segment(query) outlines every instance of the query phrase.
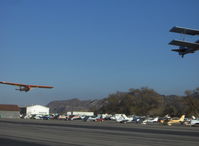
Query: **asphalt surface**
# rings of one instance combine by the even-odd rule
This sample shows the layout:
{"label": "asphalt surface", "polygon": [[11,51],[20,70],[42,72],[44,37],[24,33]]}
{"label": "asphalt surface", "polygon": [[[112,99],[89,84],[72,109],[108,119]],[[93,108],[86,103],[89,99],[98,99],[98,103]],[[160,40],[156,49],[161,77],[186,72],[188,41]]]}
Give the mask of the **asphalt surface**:
{"label": "asphalt surface", "polygon": [[198,146],[199,144],[199,127],[172,126],[165,126],[157,124],[148,125],[144,125],[132,123],[123,124],[114,122],[113,121],[97,122],[70,121],[66,121],[50,120],[46,121],[40,120],[33,120],[11,119],[0,119],[0,145],[5,146],[48,146],[46,145],[53,146],[128,146],[132,145],[137,146],[161,146],[169,146],[183,146],[181,145]]}

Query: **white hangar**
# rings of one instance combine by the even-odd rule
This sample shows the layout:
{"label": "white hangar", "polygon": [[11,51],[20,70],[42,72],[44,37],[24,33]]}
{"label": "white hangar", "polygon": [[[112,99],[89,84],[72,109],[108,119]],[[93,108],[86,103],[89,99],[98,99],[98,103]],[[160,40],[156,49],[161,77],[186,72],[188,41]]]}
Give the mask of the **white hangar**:
{"label": "white hangar", "polygon": [[21,108],[21,112],[22,114],[27,116],[30,117],[33,115],[49,115],[49,107],[44,106],[40,105],[34,105],[30,106],[24,107]]}

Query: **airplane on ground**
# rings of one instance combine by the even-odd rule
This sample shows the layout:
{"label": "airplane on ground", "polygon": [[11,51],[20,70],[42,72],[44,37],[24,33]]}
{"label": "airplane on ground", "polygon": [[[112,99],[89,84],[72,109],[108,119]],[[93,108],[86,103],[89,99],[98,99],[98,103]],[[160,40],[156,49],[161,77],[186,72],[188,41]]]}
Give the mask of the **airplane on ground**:
{"label": "airplane on ground", "polygon": [[30,85],[24,84],[14,83],[2,81],[0,81],[1,84],[5,84],[10,85],[17,86],[20,88],[15,90],[23,91],[27,92],[31,90],[31,88],[54,88],[52,86],[48,86],[34,85]]}
{"label": "airplane on ground", "polygon": [[103,119],[101,115],[97,115],[99,116],[87,116],[82,120],[86,121],[90,121],[99,122],[103,122],[104,121],[104,117]]}
{"label": "airplane on ground", "polygon": [[185,122],[183,123],[187,126],[199,126],[199,118],[197,118],[194,116],[193,115],[191,119],[187,118]]}
{"label": "airplane on ground", "polygon": [[151,118],[145,119],[142,123],[142,124],[153,123],[158,122],[159,118],[160,117],[155,117],[157,118]]}
{"label": "airplane on ground", "polygon": [[178,124],[184,122],[185,116],[186,115],[182,115],[179,119],[170,119],[162,121],[161,123],[166,124],[170,126],[173,124]]}
{"label": "airplane on ground", "polygon": [[190,126],[199,126],[199,118],[197,119],[192,119],[190,122]]}
{"label": "airplane on ground", "polygon": [[[199,40],[198,40],[194,43],[185,41],[173,40],[168,44],[172,45],[179,46],[179,49],[172,49],[172,51],[178,52],[182,57],[186,54],[190,53],[194,53],[195,51],[199,50]],[[172,32],[184,34],[191,35],[199,35],[199,30],[196,30],[187,28],[177,27],[176,26],[174,27],[169,31]]]}
{"label": "airplane on ground", "polygon": [[113,117],[111,118],[117,121],[115,122],[123,123],[132,122],[133,118],[130,118],[128,117],[124,114],[117,114]]}

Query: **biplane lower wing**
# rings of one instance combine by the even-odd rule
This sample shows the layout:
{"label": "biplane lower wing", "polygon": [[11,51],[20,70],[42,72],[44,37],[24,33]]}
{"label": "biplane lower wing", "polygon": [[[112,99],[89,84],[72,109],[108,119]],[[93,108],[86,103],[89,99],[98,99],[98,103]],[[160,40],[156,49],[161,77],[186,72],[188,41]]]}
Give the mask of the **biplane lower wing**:
{"label": "biplane lower wing", "polygon": [[172,49],[172,51],[179,52],[186,52],[186,50],[184,49]]}
{"label": "biplane lower wing", "polygon": [[196,50],[199,50],[199,44],[198,43],[194,43],[182,41],[177,40],[173,40],[168,44],[173,45],[180,46],[181,47],[185,47]]}
{"label": "biplane lower wing", "polygon": [[174,32],[183,34],[194,35],[199,35],[199,30],[189,29],[190,28],[185,28],[174,26],[171,30],[170,28],[170,32]]}

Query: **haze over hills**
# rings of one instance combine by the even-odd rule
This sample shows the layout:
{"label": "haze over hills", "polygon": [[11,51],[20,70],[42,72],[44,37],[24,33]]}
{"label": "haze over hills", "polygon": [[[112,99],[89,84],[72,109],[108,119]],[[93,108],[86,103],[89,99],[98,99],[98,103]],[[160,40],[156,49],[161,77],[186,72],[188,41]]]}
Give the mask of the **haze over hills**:
{"label": "haze over hills", "polygon": [[99,100],[95,99],[97,100],[82,100],[75,98],[67,100],[53,101],[47,104],[48,107],[50,107],[50,112],[55,113],[64,113],[68,111],[92,111],[90,110],[94,107],[98,107],[99,108],[101,104],[103,99]]}

